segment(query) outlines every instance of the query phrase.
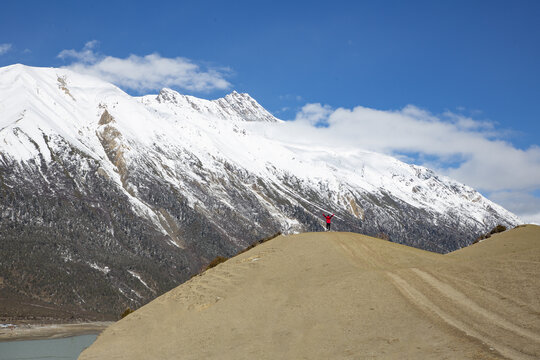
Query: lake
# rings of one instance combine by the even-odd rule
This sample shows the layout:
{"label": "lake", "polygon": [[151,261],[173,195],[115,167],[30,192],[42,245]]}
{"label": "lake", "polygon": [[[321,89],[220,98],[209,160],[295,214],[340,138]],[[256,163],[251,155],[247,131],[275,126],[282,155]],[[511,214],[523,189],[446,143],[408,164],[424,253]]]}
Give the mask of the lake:
{"label": "lake", "polygon": [[95,341],[97,335],[94,334],[90,335],[83,335],[65,338],[55,339],[33,340],[24,340],[18,341],[0,342],[0,360],[66,360],[77,359],[81,352]]}

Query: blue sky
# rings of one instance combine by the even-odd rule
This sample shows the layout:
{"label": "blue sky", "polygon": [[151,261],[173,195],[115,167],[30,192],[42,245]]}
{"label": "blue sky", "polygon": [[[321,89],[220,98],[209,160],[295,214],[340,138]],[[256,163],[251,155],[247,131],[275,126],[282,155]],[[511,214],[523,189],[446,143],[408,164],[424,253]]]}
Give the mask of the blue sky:
{"label": "blue sky", "polygon": [[[278,117],[289,120],[311,118],[330,127],[327,134],[339,140],[341,122],[359,124],[355,131],[379,131],[378,143],[366,147],[398,156],[407,161],[427,165],[481,190],[484,194],[525,218],[540,222],[540,175],[540,139],[540,1],[534,1],[201,1],[178,2],[172,1],[7,1],[2,2],[0,17],[0,66],[18,63],[35,66],[66,66],[103,76],[132,94],[155,93],[162,85],[202,98],[217,98],[233,90],[247,92]],[[135,79],[119,70],[113,75],[111,69],[126,68],[126,64],[147,64],[143,69],[163,69],[151,79],[143,76]],[[441,139],[445,133],[455,134],[447,150],[438,149],[436,141],[426,141],[415,136],[424,129],[430,123],[430,136]],[[394,123],[411,125],[400,134],[412,140],[404,142],[394,134],[387,137],[377,126],[382,121],[392,128]],[[501,173],[509,163],[518,164],[502,177],[495,161],[490,167],[484,165],[489,160],[479,147],[490,148]],[[466,145],[457,138],[471,140]]]}

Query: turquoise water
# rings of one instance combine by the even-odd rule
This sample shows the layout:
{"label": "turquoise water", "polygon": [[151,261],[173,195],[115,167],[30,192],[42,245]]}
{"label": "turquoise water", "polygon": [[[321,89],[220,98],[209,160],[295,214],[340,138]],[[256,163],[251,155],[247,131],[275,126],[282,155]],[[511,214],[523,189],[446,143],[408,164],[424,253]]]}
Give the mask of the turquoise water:
{"label": "turquoise water", "polygon": [[76,360],[82,351],[93,343],[98,335],[83,335],[72,337],[57,339],[35,340],[12,341],[8,342],[0,342],[0,360]]}

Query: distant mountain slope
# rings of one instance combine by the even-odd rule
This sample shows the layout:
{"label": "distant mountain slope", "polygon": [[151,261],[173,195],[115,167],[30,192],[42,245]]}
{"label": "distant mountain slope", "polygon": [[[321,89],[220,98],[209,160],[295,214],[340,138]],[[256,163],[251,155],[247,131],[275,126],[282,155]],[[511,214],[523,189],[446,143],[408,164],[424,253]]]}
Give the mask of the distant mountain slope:
{"label": "distant mountain slope", "polygon": [[345,153],[323,147],[287,143],[266,134],[278,133],[285,123],[275,118],[250,96],[234,92],[221,99],[210,101],[182,95],[165,88],[158,95],[131,97],[112,84],[63,69],[41,68],[14,65],[0,69],[0,190],[1,212],[0,229],[1,271],[5,286],[25,296],[58,305],[75,304],[84,310],[117,315],[128,306],[137,307],[189,278],[217,255],[229,256],[257,240],[280,231],[287,233],[323,230],[321,211],[336,212],[335,229],[360,232],[371,235],[383,233],[393,241],[439,252],[446,252],[470,244],[477,234],[485,232],[497,224],[512,226],[520,222],[516,216],[486,199],[474,190],[422,167],[406,164],[388,156],[359,150]]}
{"label": "distant mountain slope", "polygon": [[354,359],[367,357],[381,359],[536,359],[540,353],[540,227],[530,225],[496,235],[482,243],[452,254],[441,255],[353,233],[307,233],[276,238],[211,269],[158,298],[105,330],[81,356],[81,360],[109,358],[120,359],[202,359]]}

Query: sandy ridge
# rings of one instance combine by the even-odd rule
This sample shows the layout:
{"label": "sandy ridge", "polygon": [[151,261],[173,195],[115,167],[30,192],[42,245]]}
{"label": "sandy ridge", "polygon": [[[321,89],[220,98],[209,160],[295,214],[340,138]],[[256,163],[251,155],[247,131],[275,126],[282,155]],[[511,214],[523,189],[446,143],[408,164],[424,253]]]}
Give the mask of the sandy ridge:
{"label": "sandy ridge", "polygon": [[504,233],[469,248],[447,255],[436,254],[352,233],[314,233],[279,237],[225,262],[165,294],[104,331],[95,343],[81,355],[80,359],[202,359],[405,359],[540,359],[540,243],[540,227],[528,226]]}
{"label": "sandy ridge", "polygon": [[[536,355],[528,354],[505,345],[505,343],[515,343],[516,339],[508,340],[508,337],[524,337],[540,348],[540,333],[529,330],[513,323],[491,311],[480,306],[468,297],[448,284],[442,281],[425,271],[414,267],[404,271],[416,275],[417,279],[422,280],[438,292],[437,296],[442,296],[452,303],[452,307],[460,307],[460,314],[459,318],[451,315],[443,310],[429,299],[434,297],[432,290],[423,292],[413,285],[416,281],[408,281],[394,272],[386,271],[386,273],[395,285],[410,302],[425,311],[435,314],[449,325],[479,340],[483,343],[488,344],[491,348],[512,359],[536,359]],[[391,263],[385,262],[383,257],[369,248],[365,242],[353,247],[338,235],[337,242],[344,251],[354,260],[362,264],[368,263],[370,268],[382,269],[392,267]],[[484,331],[474,329],[481,327],[479,323],[492,325],[508,330],[512,334],[506,334],[504,342],[492,338]],[[466,319],[471,317],[471,311],[477,318],[479,314],[483,318],[481,322],[476,319],[477,325],[468,325]]]}

